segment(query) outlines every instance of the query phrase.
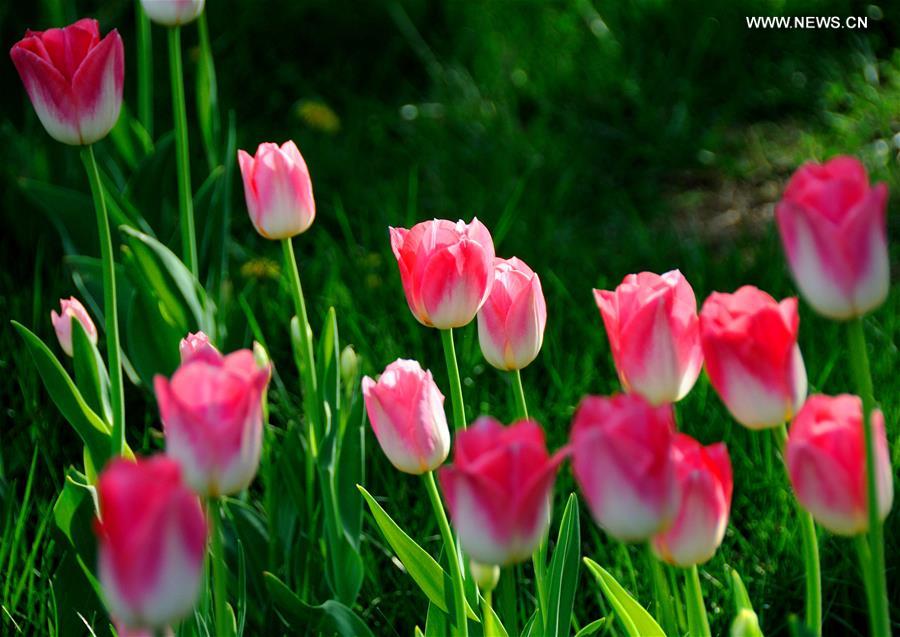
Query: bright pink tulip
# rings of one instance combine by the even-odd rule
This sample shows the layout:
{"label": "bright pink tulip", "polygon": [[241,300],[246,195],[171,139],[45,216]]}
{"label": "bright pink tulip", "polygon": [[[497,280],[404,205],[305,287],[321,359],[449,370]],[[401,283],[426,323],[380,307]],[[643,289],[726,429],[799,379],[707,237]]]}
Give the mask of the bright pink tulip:
{"label": "bright pink tulip", "polygon": [[865,167],[856,158],[841,156],[823,164],[807,163],[793,175],[775,212],[781,237],[793,276],[804,297],[815,310],[830,318],[845,319],[862,315],[880,306],[887,297],[890,279],[886,227],[887,186],[883,183],[870,187]]}
{"label": "bright pink tulip", "polygon": [[520,259],[514,257],[507,260],[496,258],[494,264],[493,282],[489,296],[477,314],[479,341],[483,355],[490,364],[501,370],[516,370],[524,368],[535,359],[541,348],[547,316],[546,306],[539,277]]}
{"label": "bright pink tulip", "polygon": [[74,296],[68,299],[60,299],[61,313],[57,314],[56,310],[51,310],[51,321],[62,349],[69,356],[73,356],[72,325],[72,320],[78,320],[84,329],[90,341],[96,346],[98,335],[96,327],[84,306]]}
{"label": "bright pink tulip", "polygon": [[[786,450],[786,461],[793,489],[800,504],[811,513],[820,524],[834,533],[842,535],[854,535],[868,531],[868,515],[865,449],[862,414],[862,403],[859,397],[845,394],[833,397],[822,395],[810,396],[790,427]],[[893,497],[893,480],[882,412],[876,409],[871,416],[876,453],[876,481],[880,517],[883,521],[891,509]]]}
{"label": "bright pink tulip", "polygon": [[661,275],[648,272],[627,275],[614,291],[593,290],[605,326],[619,378],[625,391],[639,393],[654,405],[678,401],[690,391],[700,373],[703,359],[700,343],[696,300],[690,284],[677,269]]}
{"label": "bright pink tulip", "polygon": [[711,383],[735,419],[752,430],[774,427],[790,420],[803,404],[807,390],[807,376],[797,340],[799,320],[796,298],[788,298],[779,303],[768,294],[752,286],[743,286],[733,294],[713,293],[703,304],[700,315],[701,342],[707,370]]}
{"label": "bright pink tulip", "polygon": [[565,452],[548,455],[543,430],[534,421],[520,421],[506,428],[490,417],[481,417],[469,429],[459,431],[455,438],[454,464],[442,467],[439,472],[439,479],[463,551],[480,564],[507,565],[527,559],[538,546],[548,529],[553,486],[558,466],[564,460]]}
{"label": "bright pink tulip", "polygon": [[213,346],[205,332],[199,331],[195,333],[189,333],[185,338],[180,341],[179,350],[182,364],[186,362],[190,359],[197,355],[203,356],[212,353],[214,357],[219,354],[218,350]]}
{"label": "bright pink tulip", "polygon": [[655,553],[666,562],[683,568],[703,563],[711,559],[723,539],[729,517],[733,488],[733,474],[729,455],[724,442],[705,447],[689,436],[677,433],[674,444],[674,455],[677,479],[680,485],[681,495],[677,514],[670,528],[653,538],[652,545]]}
{"label": "bright pink tulip", "polygon": [[430,371],[424,371],[417,361],[399,359],[387,366],[376,383],[368,375],[362,379],[362,390],[370,423],[382,449],[392,464],[401,471],[413,474],[421,474],[438,468],[448,456],[450,444],[450,435],[443,406],[444,398],[434,381]]}
{"label": "bright pink tulip", "polygon": [[110,614],[129,628],[164,628],[188,614],[196,601],[202,574],[207,534],[207,526],[199,500],[183,483],[180,468],[175,461],[162,455],[134,462],[121,458],[113,460],[101,474],[97,486],[99,514],[95,527],[99,543],[99,573]]}
{"label": "bright pink tulip", "polygon": [[124,76],[124,52],[122,39],[114,29],[101,40],[97,20],[83,19],[65,28],[55,28],[40,32],[28,30],[24,38],[12,47],[10,54],[38,116],[50,136],[63,143],[74,145],[89,145],[105,137],[117,122],[121,108]]}
{"label": "bright pink tulip", "polygon": [[243,150],[238,150],[238,158],[243,180],[245,197],[250,218],[258,233],[268,239],[286,239],[305,232],[315,220],[315,205],[311,180],[307,166],[294,141],[287,141],[280,147],[274,143],[261,143],[253,157]]}
{"label": "bright pink tulip", "polygon": [[140,0],[144,10],[152,21],[165,26],[179,26],[192,22],[202,13],[206,0]]}
{"label": "bright pink tulip", "polygon": [[575,477],[597,523],[615,538],[624,541],[644,541],[668,527],[676,512],[679,494],[672,449],[675,430],[671,405],[654,407],[638,394],[621,394],[611,397],[586,396],[575,413],[570,437]]}
{"label": "bright pink tulip", "polygon": [[464,326],[473,320],[489,295],[493,281],[494,247],[490,233],[481,222],[474,218],[468,225],[462,221],[434,220],[417,224],[412,229],[390,228],[392,250],[397,259],[406,299],[413,314],[423,325],[444,329]]}
{"label": "bright pink tulip", "polygon": [[251,350],[244,349],[225,356],[208,351],[190,358],[178,368],[170,381],[158,374],[153,381],[166,438],[166,453],[180,462],[188,484],[201,495],[212,497],[237,493],[249,485],[256,473],[260,461],[263,427],[262,403],[270,375],[270,367],[259,367]]}

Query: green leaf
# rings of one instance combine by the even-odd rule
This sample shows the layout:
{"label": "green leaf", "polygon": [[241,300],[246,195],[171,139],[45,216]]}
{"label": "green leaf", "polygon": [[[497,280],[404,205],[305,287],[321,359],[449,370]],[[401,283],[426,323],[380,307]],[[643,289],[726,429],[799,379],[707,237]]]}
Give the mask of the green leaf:
{"label": "green leaf", "polygon": [[307,634],[312,626],[321,631],[331,631],[327,634],[336,634],[342,637],[375,637],[367,625],[348,607],[335,600],[329,600],[319,606],[311,606],[303,601],[272,573],[264,572],[263,576],[273,602],[287,624],[298,633]]}
{"label": "green leaf", "polygon": [[91,567],[96,563],[96,542],[91,527],[97,511],[95,488],[89,484],[85,475],[70,467],[66,472],[66,479],[62,490],[53,506],[54,521],[75,550],[79,565],[98,597],[102,597],[101,587]]}
{"label": "green leaf", "polygon": [[588,637],[597,633],[600,629],[604,627],[607,621],[607,618],[602,618],[593,621],[583,627],[576,633],[575,637]]}
{"label": "green leaf", "polygon": [[745,586],[739,573],[734,569],[729,567],[728,570],[730,573],[731,580],[736,612],[746,609],[753,611],[753,607]]}
{"label": "green leaf", "polygon": [[76,384],[85,401],[92,410],[103,418],[105,424],[111,429],[112,423],[112,412],[110,404],[109,387],[109,378],[105,364],[96,346],[90,339],[79,321],[72,320],[72,329],[73,360]]}
{"label": "green leaf", "polygon": [[571,618],[579,575],[580,557],[580,534],[579,511],[577,497],[573,492],[569,497],[563,514],[556,546],[551,560],[547,610],[547,616],[544,623],[544,636],[549,637],[562,637],[570,634]]}
{"label": "green leaf", "polygon": [[332,415],[332,423],[336,425],[340,422],[339,415],[341,410],[340,349],[337,320],[335,310],[332,306],[328,311],[322,333],[319,339],[319,349],[317,362],[319,390],[321,399],[327,403]]}
{"label": "green leaf", "polygon": [[20,178],[17,183],[28,200],[45,213],[62,238],[63,247],[66,253],[95,254],[99,252],[98,236],[95,224],[85,220],[93,220],[94,216],[93,204],[90,196],[83,192],[27,178]]}
{"label": "green leaf", "polygon": [[[444,613],[448,613],[447,599],[452,588],[452,584],[448,575],[434,558],[403,531],[365,489],[361,485],[357,485],[385,539],[394,551],[406,570],[429,600]],[[478,618],[467,602],[466,615],[472,619]]]}
{"label": "green leaf", "polygon": [[596,578],[605,596],[613,607],[627,634],[631,637],[665,637],[665,633],[648,612],[629,595],[613,576],[591,559],[585,557],[584,562],[588,569]]}

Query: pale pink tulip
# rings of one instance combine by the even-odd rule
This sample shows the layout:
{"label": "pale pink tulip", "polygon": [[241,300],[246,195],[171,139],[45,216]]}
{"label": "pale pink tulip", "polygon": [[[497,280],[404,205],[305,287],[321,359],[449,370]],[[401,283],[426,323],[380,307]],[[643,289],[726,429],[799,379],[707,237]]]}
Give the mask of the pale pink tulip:
{"label": "pale pink tulip", "polygon": [[142,7],[152,21],[162,25],[171,27],[183,25],[192,22],[202,13],[206,0],[141,0]]}
{"label": "pale pink tulip", "polygon": [[218,350],[212,345],[208,336],[202,330],[195,333],[189,333],[185,338],[180,341],[179,350],[182,364],[186,362],[190,359],[197,355],[218,354]]}
{"label": "pale pink tulip", "polygon": [[370,423],[382,449],[392,464],[401,471],[412,474],[421,474],[438,468],[448,456],[450,445],[450,435],[443,406],[444,398],[434,381],[431,372],[423,370],[417,361],[399,359],[387,366],[376,383],[368,375],[362,379],[362,390]]}
{"label": "pale pink tulip", "polygon": [[76,320],[80,323],[91,342],[96,346],[98,339],[98,335],[96,327],[84,306],[74,296],[67,299],[60,299],[61,311],[58,315],[55,310],[51,310],[51,321],[62,349],[69,357],[73,356],[72,326],[72,320]]}

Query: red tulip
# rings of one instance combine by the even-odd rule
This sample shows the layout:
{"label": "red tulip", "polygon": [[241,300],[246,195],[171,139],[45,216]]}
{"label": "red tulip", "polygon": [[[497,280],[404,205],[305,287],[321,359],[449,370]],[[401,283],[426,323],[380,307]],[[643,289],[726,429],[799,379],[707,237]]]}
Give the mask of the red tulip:
{"label": "red tulip", "polygon": [[829,318],[842,319],[860,316],[880,306],[887,297],[890,279],[886,225],[887,186],[883,183],[870,187],[865,167],[855,158],[842,156],[823,164],[807,163],[793,175],[776,210],[777,222],[787,258],[795,280],[804,297],[815,310]]}
{"label": "red tulip", "polygon": [[376,382],[367,376],[362,379],[362,390],[370,423],[382,449],[392,464],[401,471],[413,474],[421,474],[435,469],[443,463],[449,453],[450,436],[445,413],[443,408],[444,398],[434,381],[430,371],[424,371],[417,361],[398,359],[387,367]]}
{"label": "red tulip", "polygon": [[541,348],[547,317],[547,311],[539,277],[521,260],[515,257],[507,260],[495,258],[493,283],[487,300],[478,313],[478,330],[480,346],[485,359],[496,368],[503,370],[516,370],[524,368],[536,358]]}
{"label": "red tulip", "polygon": [[202,330],[195,333],[189,333],[185,338],[180,341],[179,350],[182,364],[186,362],[190,359],[197,355],[201,355],[211,354],[216,355],[220,353],[211,343],[208,336]]}
{"label": "red tulip", "polygon": [[198,498],[183,484],[180,469],[176,462],[162,455],[134,462],[121,458],[113,460],[101,474],[97,484],[99,516],[95,526],[99,544],[99,574],[109,611],[119,621],[131,629],[159,629],[174,623],[189,613],[196,601],[201,580],[207,535],[207,526]]}
{"label": "red tulip", "polygon": [[10,54],[40,120],[51,137],[63,143],[74,145],[89,145],[105,137],[116,123],[121,109],[124,74],[124,51],[121,38],[115,29],[101,39],[97,20],[82,19],[67,27],[50,29],[45,31],[27,31],[25,37],[14,45]]}
{"label": "red tulip", "polygon": [[614,291],[593,290],[605,326],[618,374],[625,391],[639,393],[654,405],[678,401],[690,391],[699,375],[703,360],[700,344],[696,299],[689,283],[677,269],[661,275],[648,272],[628,275]]}
{"label": "red tulip", "polygon": [[542,428],[534,421],[521,421],[506,428],[490,417],[481,417],[469,429],[458,431],[455,439],[454,464],[442,467],[439,472],[440,483],[463,550],[475,561],[487,565],[507,565],[527,559],[538,546],[548,529],[553,486],[557,469],[564,458],[563,451],[549,457]]}
{"label": "red tulip", "polygon": [[90,341],[96,345],[98,338],[97,329],[86,309],[74,296],[67,299],[60,299],[61,313],[57,314],[55,310],[51,310],[51,321],[61,347],[68,356],[73,356],[72,325],[72,319],[77,320],[82,326]]}
{"label": "red tulip", "polygon": [[[810,396],[790,427],[786,450],[786,461],[793,489],[800,504],[811,513],[820,524],[838,535],[854,535],[868,531],[868,511],[865,449],[863,427],[862,403],[858,396],[844,395],[832,397],[821,395]],[[893,497],[893,480],[882,412],[875,410],[871,415],[876,453],[876,480],[880,517],[883,521],[891,509]]]}
{"label": "red tulip", "polygon": [[257,471],[261,454],[263,419],[262,402],[270,376],[270,367],[257,365],[252,351],[244,349],[225,356],[213,351],[193,356],[180,366],[170,380],[160,375],[153,379],[166,439],[167,454],[180,462],[187,482],[199,494],[212,497],[237,493],[249,485]]}
{"label": "red tulip", "polygon": [[570,438],[572,449],[574,474],[596,522],[615,538],[624,541],[644,541],[668,527],[676,513],[679,495],[672,449],[675,430],[671,405],[654,407],[638,394],[622,394],[611,397],[586,396],[575,413]]}
{"label": "red tulip", "polygon": [[144,10],[152,21],[165,26],[179,26],[192,22],[202,13],[206,0],[140,0]]}
{"label": "red tulip", "polygon": [[791,419],[803,404],[807,389],[807,376],[797,341],[799,322],[796,298],[789,298],[778,303],[768,294],[752,286],[744,286],[732,294],[714,293],[704,302],[700,315],[701,341],[707,370],[711,383],[735,419],[750,429],[775,427]]}
{"label": "red tulip", "polygon": [[732,468],[727,448],[723,442],[705,447],[689,436],[677,433],[674,444],[674,455],[677,479],[680,485],[681,495],[677,514],[670,528],[652,539],[652,545],[655,553],[666,562],[683,568],[703,563],[711,559],[723,539],[727,525],[732,498],[733,484]]}
{"label": "red tulip", "polygon": [[471,223],[436,220],[419,223],[411,229],[390,228],[392,250],[397,259],[406,299],[413,314],[423,325],[444,329],[464,326],[473,320],[489,295],[493,281],[494,245],[490,234],[481,222],[473,218]]}
{"label": "red tulip", "polygon": [[245,198],[251,221],[259,234],[268,239],[286,239],[305,232],[315,220],[315,205],[311,180],[307,166],[294,141],[287,141],[280,147],[274,143],[261,143],[253,157],[243,150],[238,150],[238,158],[244,185]]}

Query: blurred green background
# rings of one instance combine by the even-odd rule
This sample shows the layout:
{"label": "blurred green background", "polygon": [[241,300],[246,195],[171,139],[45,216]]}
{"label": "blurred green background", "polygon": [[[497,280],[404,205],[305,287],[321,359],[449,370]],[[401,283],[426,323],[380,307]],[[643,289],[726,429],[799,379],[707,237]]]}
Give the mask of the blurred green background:
{"label": "blurred green background", "polygon": [[[295,242],[314,329],[332,304],[337,308],[342,337],[361,353],[364,371],[373,376],[397,356],[420,359],[449,395],[438,335],[418,325],[407,311],[386,229],[434,217],[479,218],[493,231],[498,255],[525,259],[542,277],[549,317],[544,352],[523,374],[530,410],[546,426],[552,447],[564,444],[571,415],[582,394],[615,392],[617,383],[591,287],[612,287],[628,272],[681,268],[699,297],[753,283],[780,297],[796,293],[784,265],[771,213],[787,178],[801,162],[847,152],[863,159],[875,179],[900,187],[900,4],[841,1],[668,0],[450,1],[207,0],[222,113],[234,112],[238,147],[253,150],[260,141],[296,140],[313,175],[318,214],[314,227]],[[15,317],[52,340],[48,314],[60,296],[74,294],[55,220],[34,204],[23,184],[35,179],[86,191],[76,152],[49,139],[35,117],[11,62],[0,63],[0,193],[3,235],[0,281],[0,499],[19,499],[35,446],[41,476],[33,487],[37,510],[24,533],[32,538],[62,481],[63,466],[80,461],[79,442],[44,397],[29,361],[6,321]],[[702,570],[714,635],[725,633],[733,611],[724,566],[734,566],[744,577],[767,635],[786,635],[788,614],[802,612],[802,565],[789,494],[769,441],[733,425],[704,378],[678,409],[681,428],[705,442],[726,440],[736,468],[732,523],[720,554]],[[258,237],[247,220],[239,180],[234,189],[226,287],[230,290],[228,346],[247,346],[253,338],[238,300],[252,308],[284,380],[296,387],[285,324],[291,302],[278,277],[279,248]],[[0,34],[8,48],[29,28],[42,29],[89,15],[122,33],[126,49],[126,103],[134,111],[134,4],[128,0],[15,2],[0,2]],[[367,574],[358,609],[378,635],[411,635],[414,624],[424,625],[425,600],[389,558],[376,529],[367,524]],[[821,535],[827,635],[865,635],[865,603],[850,542]],[[370,436],[366,483],[411,533],[436,552],[438,535],[416,481],[393,471]],[[813,391],[850,391],[844,331],[802,307],[801,342]],[[896,346],[898,295],[893,291],[886,305],[867,320],[876,384],[896,451],[900,404]],[[469,418],[486,412],[508,421],[514,407],[508,382],[482,360],[472,327],[457,334]],[[760,15],[865,16],[866,30],[751,30],[744,17]],[[627,556],[642,565],[640,554],[615,546],[584,517],[584,550],[647,600],[648,583],[630,580]],[[67,572],[65,539],[44,539],[31,581],[39,604]],[[150,449],[161,446],[153,401],[145,391],[129,388],[129,437]],[[171,129],[165,39],[154,27],[156,135]],[[900,618],[900,587],[895,583],[900,527],[895,513],[886,526],[888,566],[895,622]],[[174,157],[153,187],[162,218],[175,218]],[[582,623],[601,615],[599,593],[585,574],[576,610]],[[196,73],[196,29],[185,28],[189,117],[194,122],[192,81]],[[194,188],[199,186],[205,158],[193,128]],[[557,503],[574,485],[566,467],[557,486]],[[896,237],[896,214],[889,215],[890,235]]]}

